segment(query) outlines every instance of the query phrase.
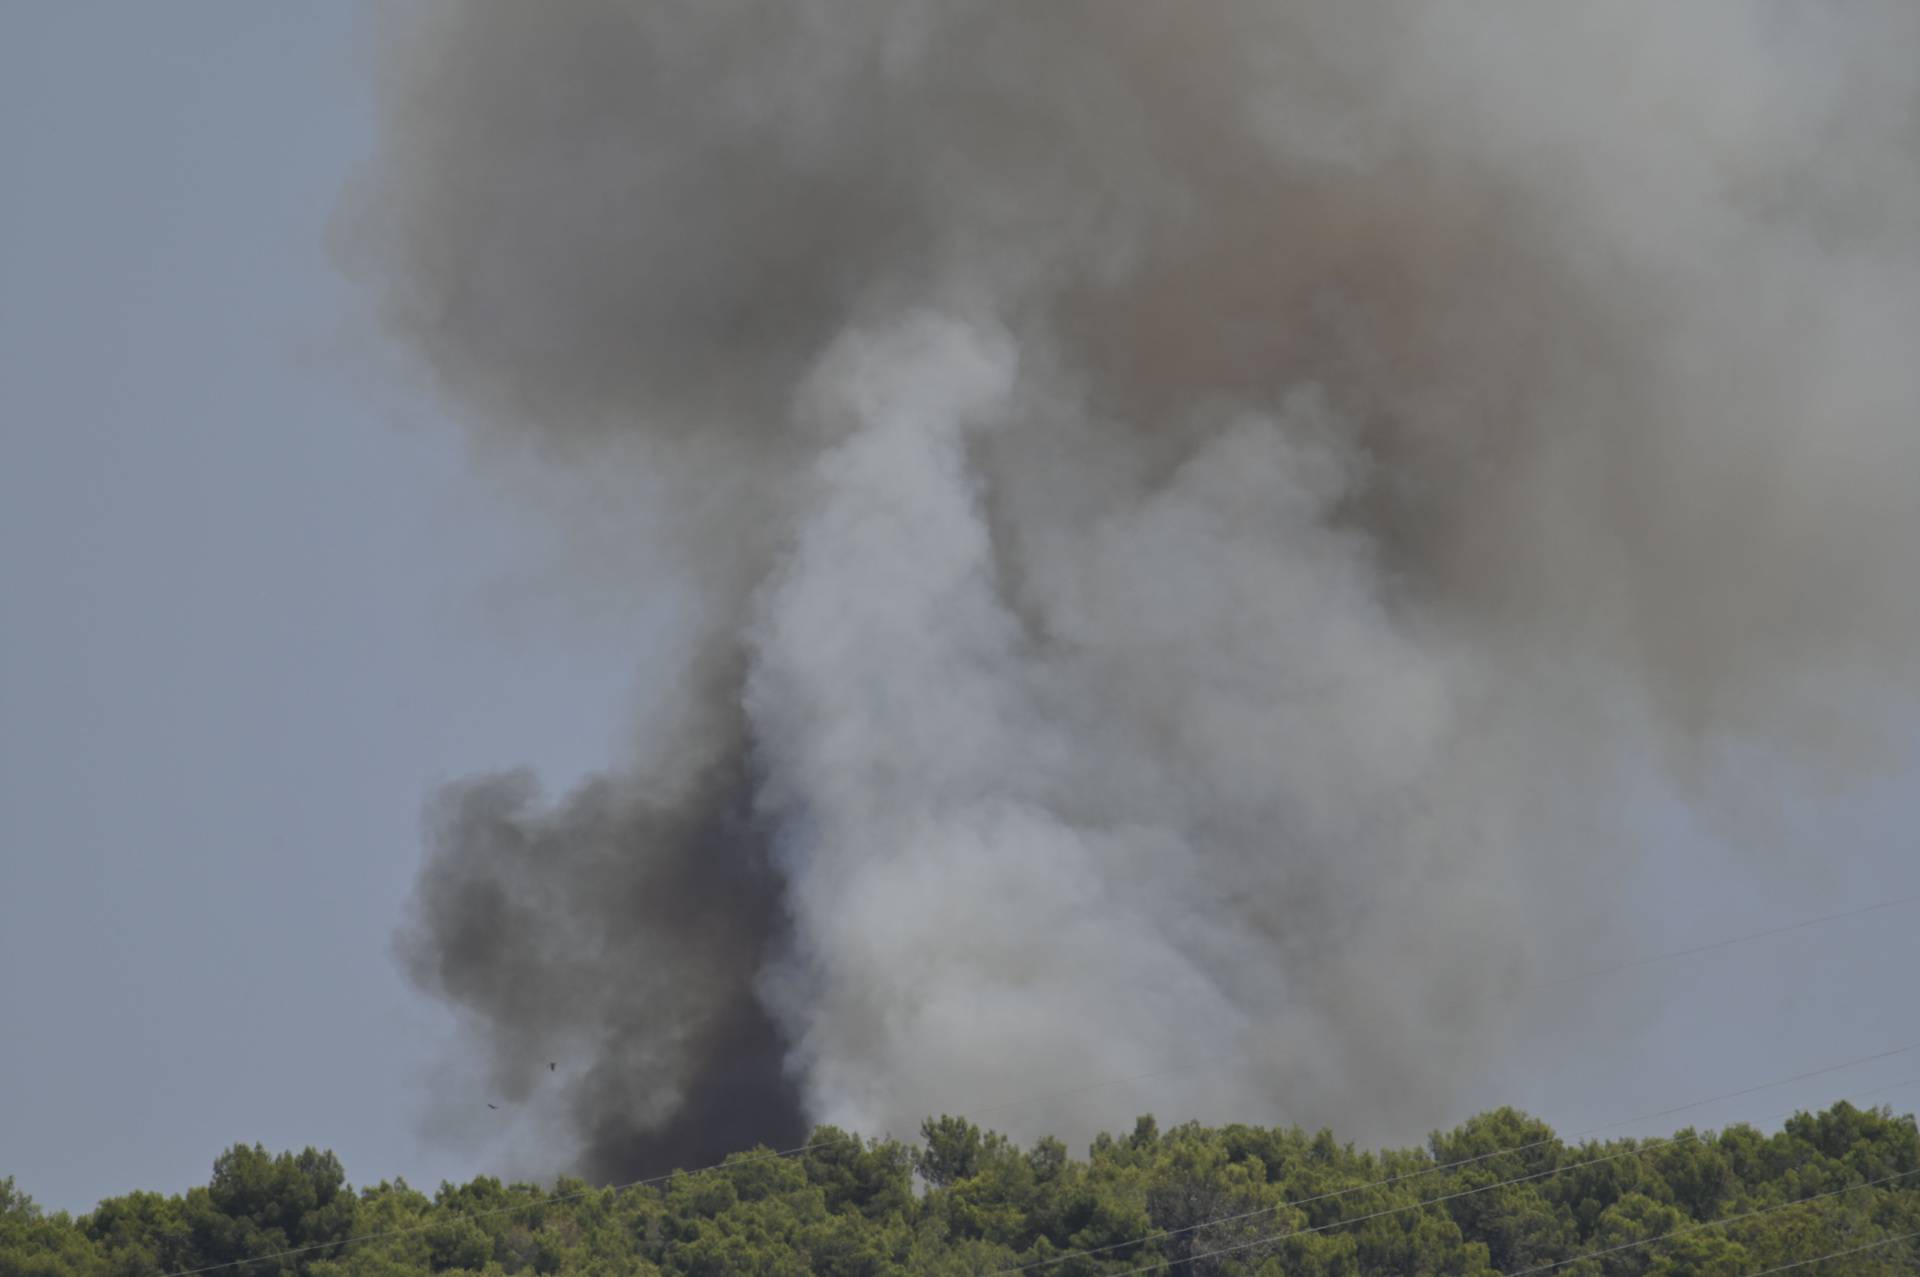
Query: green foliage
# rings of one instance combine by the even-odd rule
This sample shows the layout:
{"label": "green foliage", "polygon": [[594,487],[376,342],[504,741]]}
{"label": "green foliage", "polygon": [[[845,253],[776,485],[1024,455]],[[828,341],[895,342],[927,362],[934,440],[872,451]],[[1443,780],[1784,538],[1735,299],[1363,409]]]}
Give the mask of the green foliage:
{"label": "green foliage", "polygon": [[[157,1277],[222,1263],[221,1277],[676,1277],[977,1277],[1025,1266],[1034,1277],[1098,1277],[1163,1263],[1171,1273],[1226,1277],[1482,1277],[1567,1261],[1562,1277],[1727,1277],[1920,1232],[1920,1137],[1911,1118],[1844,1105],[1796,1117],[1771,1137],[1751,1128],[1568,1147],[1540,1122],[1509,1109],[1484,1114],[1415,1148],[1371,1153],[1301,1129],[1185,1125],[1166,1130],[1142,1117],[1127,1136],[1101,1136],[1081,1160],[1054,1139],[1024,1149],[958,1116],[927,1120],[917,1149],[825,1128],[795,1157],[755,1148],[713,1168],[622,1191],[564,1178],[550,1189],[482,1177],[426,1195],[397,1180],[354,1191],[331,1153],[236,1146],[217,1159],[208,1185],[175,1196],[140,1191],[107,1200],[79,1219],[43,1211],[9,1179],[0,1179],[0,1277]],[[1843,1271],[1868,1277],[1916,1271],[1920,1247],[1902,1242],[1847,1256]]]}

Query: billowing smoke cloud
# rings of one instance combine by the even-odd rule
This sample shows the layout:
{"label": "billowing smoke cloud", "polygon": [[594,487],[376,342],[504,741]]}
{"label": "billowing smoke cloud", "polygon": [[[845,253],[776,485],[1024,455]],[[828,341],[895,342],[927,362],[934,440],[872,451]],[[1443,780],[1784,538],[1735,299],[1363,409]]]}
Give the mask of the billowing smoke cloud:
{"label": "billowing smoke cloud", "polygon": [[[1502,1014],[1549,948],[1608,936],[1629,862],[1620,811],[1651,775],[1711,811],[1766,790],[1863,774],[1911,719],[1920,613],[1907,561],[1920,539],[1920,365],[1910,351],[1920,320],[1920,11],[1909,5],[1611,4],[898,0],[459,3],[384,33],[382,142],[349,220],[352,261],[487,449],[580,477],[572,500],[637,590],[680,590],[688,635],[676,711],[642,725],[638,757],[550,807],[520,778],[479,779],[444,796],[406,955],[420,984],[470,1013],[499,1085],[523,1093],[559,1039],[593,1060],[569,1085],[574,1145],[603,1176],[791,1137],[810,1119],[905,1134],[921,1114],[1219,1056],[1229,1063],[1159,1089],[1163,1111],[1345,1122],[1357,1134],[1445,1118],[1447,1097],[1501,1045]],[[1071,1092],[1002,1124],[1074,1134],[1113,1118],[1110,1094]]]}

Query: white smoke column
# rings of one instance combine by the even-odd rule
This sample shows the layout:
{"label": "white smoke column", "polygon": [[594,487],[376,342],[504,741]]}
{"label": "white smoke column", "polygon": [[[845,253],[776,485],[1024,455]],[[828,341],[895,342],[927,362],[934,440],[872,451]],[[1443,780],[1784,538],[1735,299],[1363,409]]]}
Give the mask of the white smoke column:
{"label": "white smoke column", "polygon": [[[1251,1080],[1268,1069],[1248,1035],[1299,1021],[1275,900],[1334,857],[1353,857],[1350,886],[1385,899],[1393,886],[1369,875],[1410,866],[1366,851],[1365,831],[1400,839],[1385,813],[1356,812],[1346,775],[1364,768],[1373,800],[1388,805],[1430,766],[1445,712],[1440,674],[1385,621],[1365,543],[1325,525],[1354,480],[1355,462],[1311,395],[1287,404],[1287,420],[1242,419],[1220,432],[1146,505],[1087,530],[1077,578],[1039,592],[1059,603],[1053,643],[1038,649],[1007,604],[966,430],[1026,430],[1004,336],[950,321],[905,317],[830,353],[814,390],[818,411],[850,430],[817,461],[794,548],[764,597],[747,704],[773,778],[770,798],[787,830],[798,960],[771,980],[775,1004],[787,1009],[813,1112],[858,1129],[910,1129],[917,1104],[993,1084],[1008,1095],[1029,1075],[1093,1080],[1163,1070],[1186,1054],[1242,1056],[1239,1083],[1208,1070],[1190,1088],[1224,1111],[1268,1098]],[[1311,1022],[1293,1025],[1315,1059],[1339,1039]],[[1305,1080],[1294,1070],[1268,1084],[1298,1094]],[[1394,995],[1374,990],[1376,1015]],[[1168,749],[1186,765],[1168,775]]]}
{"label": "white smoke column", "polygon": [[[1162,1114],[1336,1122],[1363,1139],[1446,1118],[1463,1082],[1498,1057],[1517,995],[1545,958],[1616,936],[1633,856],[1622,811],[1647,784],[1765,829],[1765,802],[1871,775],[1913,720],[1920,622],[1909,557],[1920,540],[1920,238],[1920,12],[1907,5],[1248,3],[588,2],[550,8],[476,0],[429,13],[391,43],[381,152],[349,223],[353,262],[490,452],[535,451],[561,477],[563,516],[611,553],[614,584],[691,598],[673,715],[641,726],[633,757],[549,810],[521,783],[477,782],[450,795],[407,949],[419,983],[471,1013],[497,1079],[521,1078],[547,1036],[577,1039],[593,1060],[565,1119],[594,1173],[639,1172],[818,1118],[906,1134],[923,1114],[1219,1057],[1228,1063],[1155,1082]],[[1018,1133],[1087,1134],[1128,1098],[1085,1091],[995,1117]]]}

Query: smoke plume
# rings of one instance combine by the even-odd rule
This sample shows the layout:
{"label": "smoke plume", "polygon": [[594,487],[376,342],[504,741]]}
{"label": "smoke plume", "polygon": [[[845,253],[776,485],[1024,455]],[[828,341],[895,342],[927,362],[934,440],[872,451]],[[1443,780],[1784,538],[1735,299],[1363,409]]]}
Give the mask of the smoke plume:
{"label": "smoke plume", "polygon": [[1916,690],[1920,322],[1920,10],[1910,5],[1295,3],[1278,0],[690,0],[462,1],[382,28],[380,144],[346,219],[352,264],[488,454],[568,478],[561,517],[621,553],[616,580],[682,599],[683,649],[635,655],[677,694],[605,776],[551,805],[522,777],[481,777],[442,796],[405,955],[418,983],[468,1013],[499,1087],[525,1095],[559,1040],[591,1061],[567,1078],[571,1153],[609,1177],[797,1136],[808,1120],[907,1134],[923,1113],[1061,1088],[1001,1126],[1077,1134],[1114,1116],[1081,1084],[1216,1056],[1227,1063],[1162,1087],[1163,1111],[1340,1122],[1358,1134],[1428,1122],[1500,1046],[1504,1011],[1554,950],[1611,935],[1632,855],[1620,811],[1649,782],[1712,811],[1859,776],[1890,760]]}

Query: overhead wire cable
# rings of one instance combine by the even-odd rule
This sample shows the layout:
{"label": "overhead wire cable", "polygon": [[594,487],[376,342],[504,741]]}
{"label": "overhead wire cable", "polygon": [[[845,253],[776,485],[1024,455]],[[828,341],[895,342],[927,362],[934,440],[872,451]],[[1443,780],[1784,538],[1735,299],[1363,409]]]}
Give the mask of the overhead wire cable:
{"label": "overhead wire cable", "polygon": [[[1311,1196],[1190,1224],[1092,1248],[1071,1250],[1013,1267],[996,1270],[996,1276],[1034,1271],[1079,1258],[1085,1258],[1183,1235],[1207,1228],[1273,1214],[1284,1209],[1296,1208],[1457,1169],[1497,1157],[1520,1154],[1554,1143],[1563,1143],[1621,1127],[1668,1116],[1920,1049],[1920,1042],[1899,1049],[1849,1061],[1653,1113],[1616,1121],[1565,1136],[1553,1135],[1521,1145],[1489,1151],[1452,1162],[1433,1165]],[[1858,1099],[1920,1082],[1920,1078],[1912,1078],[1858,1094]],[[1689,1137],[1676,1138],[1623,1151],[1620,1156],[1685,1142]],[[1766,1119],[1793,1116],[1793,1111]]]}
{"label": "overhead wire cable", "polygon": [[1833,1259],[1862,1253],[1913,1240],[1920,1239],[1920,1230],[1845,1249],[1832,1251],[1822,1255],[1775,1266],[1749,1273],[1744,1277],[1767,1277]]}
{"label": "overhead wire cable", "polygon": [[1868,914],[1920,903],[1920,892],[1868,905],[1776,926],[1704,944],[1616,962],[1543,982],[1535,987],[1549,988],[1641,967],[1664,961],[1699,955],[1762,939],[1779,936],[1833,922],[1855,918]]}
{"label": "overhead wire cable", "polygon": [[1503,1273],[1500,1277],[1528,1277],[1556,1270],[1571,1264],[1659,1243],[1673,1238],[1836,1197],[1863,1189],[1881,1186],[1920,1175],[1919,1167],[1848,1186],[1707,1221],[1697,1221],[1658,1235],[1594,1250],[1549,1263]]}
{"label": "overhead wire cable", "polygon": [[[1553,1176],[1563,1172],[1612,1161],[1685,1140],[1679,1139],[1649,1145],[1600,1158],[1460,1191],[1427,1200],[1315,1226],[1274,1233],[1234,1245],[1157,1261],[1125,1270],[1116,1277],[1159,1271],[1200,1260],[1239,1252],[1296,1237],[1323,1233],[1338,1228],[1384,1218],[1490,1191]],[[1569,1264],[1654,1243],[1699,1230],[1898,1181],[1920,1175],[1920,1167],[1843,1188],[1715,1220],[1700,1222],[1654,1237],[1577,1255],[1545,1265],[1502,1273],[1499,1277],[1531,1277]]]}
{"label": "overhead wire cable", "polygon": [[[1920,893],[1725,939],[1694,948],[1671,951],[1608,966],[1532,986],[1539,989],[1636,968],[1920,901]],[[673,1171],[624,1182],[464,1214],[460,1218],[477,1219],[574,1199],[603,1191],[621,1191],[667,1181],[681,1174],[697,1174],[760,1161],[791,1157],[845,1141],[859,1142],[859,1136],[845,1135],[767,1153],[738,1156],[707,1166]],[[344,1246],[424,1231],[436,1225],[422,1224],[283,1249],[253,1256],[164,1273],[158,1277],[194,1277],[336,1246]],[[1228,1054],[1124,1077],[1104,1079],[1079,1086],[1045,1092],[970,1110],[975,1113],[993,1112],[1040,1100],[1132,1083],[1212,1064],[1234,1057]],[[1622,1125],[1669,1115],[1723,1099],[1802,1079],[1797,1077],[1613,1124]],[[1803,1075],[1813,1076],[1915,1049],[1920,1043]]]}

